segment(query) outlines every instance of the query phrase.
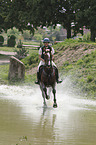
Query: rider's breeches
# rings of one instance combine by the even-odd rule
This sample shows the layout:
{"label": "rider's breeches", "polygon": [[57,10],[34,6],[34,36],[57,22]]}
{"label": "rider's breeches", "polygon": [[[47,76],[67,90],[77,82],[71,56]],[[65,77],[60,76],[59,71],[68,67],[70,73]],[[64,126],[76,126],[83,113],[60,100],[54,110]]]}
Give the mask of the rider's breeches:
{"label": "rider's breeches", "polygon": [[[37,72],[39,72],[39,70],[40,66],[45,65],[45,62],[44,61],[40,61],[40,63],[39,63]],[[56,64],[52,61],[52,65],[56,67],[57,68]]]}

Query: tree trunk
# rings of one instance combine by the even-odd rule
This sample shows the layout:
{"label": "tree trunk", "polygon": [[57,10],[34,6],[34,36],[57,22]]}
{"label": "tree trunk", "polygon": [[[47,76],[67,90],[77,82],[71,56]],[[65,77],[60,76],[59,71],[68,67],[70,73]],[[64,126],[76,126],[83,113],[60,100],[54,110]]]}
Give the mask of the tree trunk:
{"label": "tree trunk", "polygon": [[91,28],[91,41],[95,42],[96,30],[93,28]]}
{"label": "tree trunk", "polygon": [[68,23],[67,28],[66,26],[67,32],[67,37],[68,39],[71,38],[71,23]]}

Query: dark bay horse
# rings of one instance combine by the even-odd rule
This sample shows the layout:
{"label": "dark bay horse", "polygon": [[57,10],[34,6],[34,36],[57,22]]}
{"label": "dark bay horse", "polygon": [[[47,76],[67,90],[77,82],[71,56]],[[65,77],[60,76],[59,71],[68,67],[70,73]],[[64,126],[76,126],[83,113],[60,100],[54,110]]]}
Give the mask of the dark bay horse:
{"label": "dark bay horse", "polygon": [[[42,94],[44,101],[44,105],[47,106],[46,103],[46,99],[50,99],[50,97],[47,93],[48,86],[49,87],[53,88],[52,89],[52,90],[54,97],[54,102],[53,107],[56,108],[57,107],[56,98],[56,88],[55,90],[56,82],[55,68],[56,67],[52,66],[51,55],[51,53],[46,53],[44,55],[45,65],[40,68],[40,72],[41,76],[40,81],[40,88],[42,92]],[[50,54],[50,56],[48,55]]]}

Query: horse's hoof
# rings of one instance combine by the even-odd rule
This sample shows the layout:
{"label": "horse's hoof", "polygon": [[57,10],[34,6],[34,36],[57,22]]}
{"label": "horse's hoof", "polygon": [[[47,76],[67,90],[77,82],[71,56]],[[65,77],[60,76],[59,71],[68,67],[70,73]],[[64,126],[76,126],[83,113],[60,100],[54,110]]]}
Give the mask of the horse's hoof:
{"label": "horse's hoof", "polygon": [[47,94],[46,99],[49,100],[50,98],[49,94],[48,96]]}
{"label": "horse's hoof", "polygon": [[53,106],[55,108],[57,108],[57,103],[54,103]]}

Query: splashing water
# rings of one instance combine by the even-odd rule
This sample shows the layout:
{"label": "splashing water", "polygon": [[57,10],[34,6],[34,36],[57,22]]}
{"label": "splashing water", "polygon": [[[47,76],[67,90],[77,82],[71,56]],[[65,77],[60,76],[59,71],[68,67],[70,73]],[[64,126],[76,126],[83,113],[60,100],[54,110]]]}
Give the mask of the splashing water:
{"label": "splashing water", "polygon": [[[95,136],[96,132],[96,101],[85,99],[80,96],[75,96],[74,92],[70,89],[71,84],[69,79],[65,79],[63,83],[57,86],[57,94],[56,92],[58,108],[55,109],[52,107],[53,103],[53,98],[52,93],[50,99],[51,100],[47,101],[47,105],[46,109],[43,105],[43,100],[39,86],[33,85],[35,86],[13,86],[1,85],[0,88],[0,135],[1,139],[0,140],[0,144],[6,145],[17,144],[27,145],[30,144],[34,145],[36,144],[41,145],[39,144],[46,145],[44,144],[57,145],[71,145],[69,144],[76,145],[86,144],[89,145],[94,145],[96,144],[96,140]],[[25,135],[26,137],[28,139],[25,139]]]}

